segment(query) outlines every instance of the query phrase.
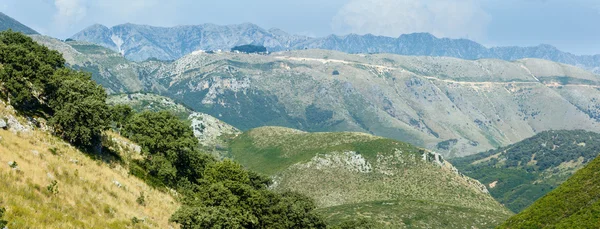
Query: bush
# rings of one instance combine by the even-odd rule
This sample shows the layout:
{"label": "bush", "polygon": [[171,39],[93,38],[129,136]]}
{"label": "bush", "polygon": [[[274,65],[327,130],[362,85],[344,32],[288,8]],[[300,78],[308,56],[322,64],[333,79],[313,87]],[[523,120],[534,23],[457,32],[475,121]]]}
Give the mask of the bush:
{"label": "bush", "polygon": [[136,200],[137,203],[142,206],[146,206],[146,201],[145,199],[144,192],[141,192],[139,197]]}
{"label": "bush", "polygon": [[3,219],[4,215],[6,211],[6,209],[4,208],[0,208],[0,228],[4,228],[8,225],[8,221],[4,220]]}
{"label": "bush", "polygon": [[247,45],[237,46],[231,49],[232,53],[234,51],[238,51],[244,53],[265,53],[267,52],[267,48],[263,46],[257,45],[249,45],[251,44]]}
{"label": "bush", "polygon": [[58,184],[56,180],[53,180],[46,188],[46,189],[50,194],[54,195],[58,194]]}

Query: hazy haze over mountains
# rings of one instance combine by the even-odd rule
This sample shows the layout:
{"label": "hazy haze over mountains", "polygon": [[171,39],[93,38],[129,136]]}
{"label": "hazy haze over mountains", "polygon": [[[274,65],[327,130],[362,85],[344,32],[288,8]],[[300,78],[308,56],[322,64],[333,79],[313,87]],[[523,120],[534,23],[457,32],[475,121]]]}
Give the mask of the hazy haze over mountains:
{"label": "hazy haze over mountains", "polygon": [[498,47],[488,48],[474,41],[463,39],[438,38],[428,33],[405,34],[397,38],[371,35],[360,35],[352,34],[343,36],[331,35],[326,37],[316,38],[293,35],[278,29],[265,30],[256,25],[247,23],[246,24],[222,26],[211,24],[206,24],[194,26],[158,27],[142,25],[128,24],[118,25],[110,28],[100,25],[93,25],[72,36],[72,39],[91,42],[110,48],[121,53],[130,60],[141,61],[151,58],[155,58],[163,60],[175,60],[185,55],[198,50],[228,50],[235,46],[247,44],[263,45],[271,51],[278,51],[290,49],[320,49],[333,50],[351,53],[390,53],[404,55],[429,56],[446,56],[472,60],[486,58],[502,59],[511,61],[526,58],[538,58],[578,66],[594,72],[600,72],[600,55],[588,56],[580,56],[561,51],[550,45],[541,45],[530,47]]}

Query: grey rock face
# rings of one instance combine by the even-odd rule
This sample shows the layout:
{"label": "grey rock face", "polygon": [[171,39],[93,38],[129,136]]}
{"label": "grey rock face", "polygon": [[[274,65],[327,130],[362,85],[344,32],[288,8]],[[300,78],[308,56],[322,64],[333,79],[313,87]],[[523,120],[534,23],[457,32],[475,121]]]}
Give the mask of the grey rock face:
{"label": "grey rock face", "polygon": [[247,44],[263,45],[273,50],[280,50],[289,49],[301,42],[306,41],[310,38],[299,36],[291,35],[279,30],[265,30],[253,24],[246,24],[223,26],[208,24],[193,26],[180,26],[168,28],[129,24],[123,24],[110,28],[100,25],[94,25],[74,35],[72,39],[95,43],[122,53],[128,60],[141,61],[151,58],[156,58],[162,60],[174,60],[198,50],[228,50],[235,46]]}
{"label": "grey rock face", "polygon": [[6,120],[5,122],[4,118],[0,118],[0,129],[7,129],[8,126],[7,125]]}

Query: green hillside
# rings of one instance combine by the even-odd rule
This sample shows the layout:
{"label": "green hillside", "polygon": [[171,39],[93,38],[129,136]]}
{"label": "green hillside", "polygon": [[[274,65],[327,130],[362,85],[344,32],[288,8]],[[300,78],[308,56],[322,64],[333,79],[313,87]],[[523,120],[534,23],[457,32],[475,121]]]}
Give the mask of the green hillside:
{"label": "green hillside", "polygon": [[486,152],[462,158],[451,159],[452,163],[462,172],[488,186],[490,192],[498,201],[517,213],[526,208],[536,200],[552,190],[569,178],[572,174],[592,160],[600,154],[600,134],[581,130],[560,130],[543,132],[515,144]]}
{"label": "green hillside", "polygon": [[600,158],[596,158],[585,167],[577,172],[570,178],[557,188],[539,200],[519,214],[512,217],[499,228],[600,228]]}
{"label": "green hillside", "polygon": [[[361,133],[309,133],[291,129],[276,127],[265,127],[251,130],[230,141],[231,156],[249,169],[271,176],[274,180],[273,189],[281,191],[296,191],[314,198],[319,209],[332,224],[346,219],[365,218],[376,221],[380,226],[428,228],[446,224],[448,228],[462,228],[474,226],[478,228],[491,228],[499,224],[508,217],[511,213],[492,198],[482,184],[460,174],[437,154],[402,142]],[[457,214],[461,216],[461,220],[457,220]]]}

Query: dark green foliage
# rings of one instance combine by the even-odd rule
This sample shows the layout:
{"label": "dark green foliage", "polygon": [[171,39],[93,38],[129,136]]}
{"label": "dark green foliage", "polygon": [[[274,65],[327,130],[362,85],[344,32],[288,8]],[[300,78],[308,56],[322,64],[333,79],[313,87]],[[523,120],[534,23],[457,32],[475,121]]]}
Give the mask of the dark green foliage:
{"label": "dark green foliage", "polygon": [[456,139],[448,139],[450,140],[443,141],[438,143],[437,146],[438,149],[449,150],[450,146],[455,144],[459,141]]}
{"label": "dark green foliage", "polygon": [[[464,174],[476,179],[485,184],[489,184],[498,180],[496,187],[489,189],[491,195],[511,210],[518,213],[562,183],[577,169],[586,164],[600,153],[600,134],[586,131],[578,130],[570,131],[562,130],[560,131],[546,131],[515,144],[486,152],[462,158],[455,158],[450,161]],[[569,169],[556,169],[563,162],[573,162],[577,167]],[[475,162],[495,155],[499,157],[473,164]],[[581,165],[578,160],[582,160]]]}
{"label": "dark green foliage", "polygon": [[13,32],[9,31],[0,32],[0,79],[3,89],[1,90],[3,98],[8,98],[13,106],[21,111],[35,111],[43,108],[43,101],[40,102],[38,98],[45,98],[44,92],[55,70],[64,66],[64,60],[60,54],[56,51],[52,51],[43,46],[37,44],[30,38],[20,33]]}
{"label": "dark green foliage", "polygon": [[4,220],[3,219],[4,215],[6,211],[6,209],[2,207],[1,209],[0,207],[0,228],[3,228],[7,226],[8,225],[8,221]]}
{"label": "dark green foliage", "polygon": [[89,147],[100,140],[101,131],[105,129],[107,125],[108,110],[105,102],[106,96],[104,89],[91,80],[91,76],[86,73],[73,71],[64,67],[64,60],[60,54],[36,43],[30,38],[21,34],[10,31],[0,32],[0,94],[12,104],[18,111],[41,116],[49,118],[49,122],[54,128],[55,133],[75,145],[81,147]]}
{"label": "dark green foliage", "polygon": [[215,160],[208,155],[198,151],[198,144],[197,140],[194,136],[191,128],[188,124],[180,121],[177,117],[170,113],[164,112],[144,112],[136,114],[132,117],[124,129],[125,136],[139,144],[145,157],[145,161],[142,163],[150,175],[160,179],[164,184],[173,187],[177,187],[177,182],[181,179],[185,179],[191,182],[195,182],[202,177],[202,172],[206,164]]}
{"label": "dark green foliage", "polygon": [[146,201],[145,197],[144,192],[141,192],[139,197],[136,200],[137,203],[142,206],[146,206]]}
{"label": "dark green foliage", "polygon": [[46,187],[46,191],[47,190],[49,194],[54,195],[58,194],[58,184],[56,180],[54,180]]}
{"label": "dark green foliage", "polygon": [[253,176],[240,165],[232,161],[226,160],[208,166],[204,172],[204,179],[200,182],[203,187],[196,188],[196,192],[186,198],[182,207],[172,216],[171,220],[180,224],[184,228],[326,228],[322,218],[312,211],[317,207],[309,198],[296,193],[288,193],[278,194],[266,189],[265,185],[256,186],[262,182],[253,181]]}
{"label": "dark green foliage", "polygon": [[250,45],[245,45],[237,46],[232,48],[231,51],[238,51],[244,53],[266,53],[267,51],[266,47],[258,45],[252,45],[248,44]]}
{"label": "dark green foliage", "polygon": [[133,115],[134,113],[133,109],[130,106],[126,105],[119,104],[117,105],[111,106],[109,107],[110,119],[113,123],[116,129],[119,130],[123,128]]}
{"label": "dark green foliage", "polygon": [[310,123],[314,125],[317,125],[325,123],[333,117],[333,111],[322,109],[313,104],[305,108],[306,119],[307,123]]}
{"label": "dark green foliage", "polygon": [[512,217],[499,228],[600,228],[600,157],[591,162],[584,168],[580,170],[556,189],[546,195],[519,214]]}
{"label": "dark green foliage", "polygon": [[92,81],[89,74],[81,72],[76,72],[66,69],[60,69],[55,72],[49,87],[51,92],[50,95],[49,105],[55,111],[54,115],[50,118],[50,122],[55,128],[55,132],[60,136],[72,143],[79,146],[89,146],[98,141],[102,131],[106,129],[108,125],[109,112],[106,103],[106,94],[103,88]]}

